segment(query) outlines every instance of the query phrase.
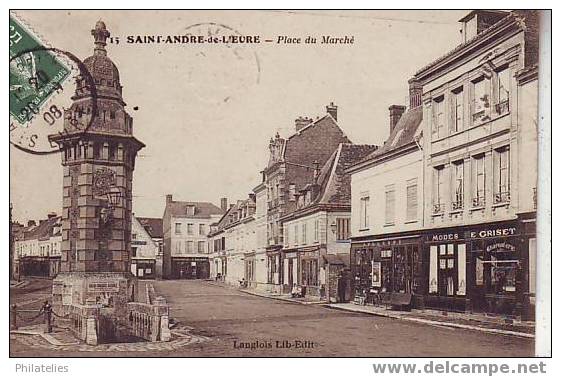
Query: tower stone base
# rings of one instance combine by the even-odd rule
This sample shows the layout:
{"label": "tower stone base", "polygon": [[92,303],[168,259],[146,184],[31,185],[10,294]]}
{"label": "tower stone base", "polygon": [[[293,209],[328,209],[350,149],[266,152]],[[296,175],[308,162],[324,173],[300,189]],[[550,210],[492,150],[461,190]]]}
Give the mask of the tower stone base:
{"label": "tower stone base", "polygon": [[137,280],[131,273],[109,272],[67,272],[65,273],[59,273],[53,281],[53,292],[52,304],[55,309],[60,308],[63,312],[67,312],[67,307],[74,305],[87,306],[92,305],[114,313],[117,317],[126,315],[126,306],[128,302],[134,301],[138,297]]}

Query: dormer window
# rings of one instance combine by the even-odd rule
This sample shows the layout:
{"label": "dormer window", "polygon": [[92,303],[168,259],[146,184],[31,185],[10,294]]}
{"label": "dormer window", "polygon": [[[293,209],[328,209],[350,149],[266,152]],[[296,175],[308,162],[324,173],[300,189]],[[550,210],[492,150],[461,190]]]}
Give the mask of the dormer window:
{"label": "dormer window", "polygon": [[195,214],[195,206],[193,205],[187,205],[186,208],[186,214],[189,216],[194,216]]}
{"label": "dormer window", "polygon": [[289,186],[289,200],[291,201],[295,201],[296,199],[296,186],[294,183],[290,183]]}

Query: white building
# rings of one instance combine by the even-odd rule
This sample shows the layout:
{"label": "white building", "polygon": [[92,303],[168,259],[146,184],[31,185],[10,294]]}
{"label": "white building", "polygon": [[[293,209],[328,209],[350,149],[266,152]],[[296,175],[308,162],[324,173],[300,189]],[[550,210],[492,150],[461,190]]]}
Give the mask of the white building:
{"label": "white building", "polygon": [[163,278],[196,279],[205,279],[210,277],[210,267],[208,241],[207,237],[210,231],[211,224],[218,223],[225,211],[211,203],[205,202],[196,202],[174,201],[171,195],[166,195],[166,205],[163,217],[164,250],[163,263]]}
{"label": "white building", "polygon": [[408,111],[404,106],[390,105],[389,137],[382,147],[365,159],[351,168],[352,192],[352,243],[351,261],[353,280],[353,292],[355,296],[366,297],[366,293],[373,289],[379,292],[412,294],[423,279],[418,264],[421,248],[423,221],[423,154],[421,90],[415,81],[410,81],[410,102]]}
{"label": "white building", "polygon": [[138,218],[133,215],[132,220],[131,245],[131,272],[136,276],[140,278],[150,278],[161,277],[163,258],[163,248],[162,219],[154,218]]}
{"label": "white building", "polygon": [[16,239],[14,243],[13,273],[16,278],[19,276],[44,276],[53,277],[59,272],[60,266],[62,233],[61,232],[61,217],[51,212],[46,220],[41,220],[37,225],[34,220],[29,222],[27,227],[24,228],[19,239]]}

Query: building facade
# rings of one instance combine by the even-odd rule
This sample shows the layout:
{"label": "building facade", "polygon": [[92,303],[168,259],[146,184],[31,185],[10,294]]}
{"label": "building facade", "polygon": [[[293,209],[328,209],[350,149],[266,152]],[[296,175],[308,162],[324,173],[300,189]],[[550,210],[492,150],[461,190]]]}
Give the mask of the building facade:
{"label": "building facade", "polygon": [[162,219],[154,218],[149,218],[135,217],[133,214],[132,223],[131,246],[131,273],[139,278],[161,278],[163,258],[163,230]]}
{"label": "building facade", "polygon": [[46,220],[40,220],[38,225],[33,221],[28,222],[28,226],[21,229],[19,236],[14,240],[13,273],[16,280],[20,279],[24,276],[55,277],[60,270],[61,256],[62,224],[61,217],[51,212]]}
{"label": "building facade", "polygon": [[263,171],[264,176],[263,183],[267,191],[267,245],[266,249],[267,261],[267,291],[280,293],[289,286],[284,284],[283,261],[282,249],[283,245],[283,231],[281,217],[295,210],[296,203],[289,200],[290,192],[300,190],[312,178],[315,166],[323,166],[327,160],[338,147],[340,143],[351,143],[337,123],[337,107],[332,103],[326,107],[327,113],[326,115],[314,121],[309,118],[299,117],[295,122],[295,134],[285,139],[276,134],[270,141],[269,145],[270,155],[268,165]]}
{"label": "building facade", "polygon": [[333,301],[344,301],[349,283],[348,277],[350,241],[351,195],[350,177],[345,171],[348,167],[373,152],[377,146],[363,145],[340,144],[323,166],[315,170],[309,182],[297,192],[291,191],[288,200],[295,203],[295,210],[281,218],[284,233],[282,254],[284,292],[294,286],[302,286],[305,295]]}
{"label": "building facade", "polygon": [[256,241],[255,252],[254,279],[252,283],[256,290],[266,291],[268,282],[267,277],[267,255],[266,250],[268,245],[267,232],[267,191],[265,183],[262,182],[252,190],[255,195],[255,215],[254,213],[255,223]]}
{"label": "building facade", "polygon": [[421,91],[418,84],[413,79],[410,83],[410,101],[408,110],[403,106],[391,105],[389,122],[390,134],[384,145],[365,159],[348,170],[351,175],[352,185],[352,251],[350,256],[352,276],[352,296],[366,298],[371,291],[378,293],[413,295],[424,282],[422,268],[423,190],[423,141]]}
{"label": "building facade", "polygon": [[164,253],[163,254],[163,277],[167,279],[205,279],[210,278],[210,265],[208,243],[207,237],[210,231],[210,225],[218,222],[224,213],[222,209],[209,202],[196,202],[174,201],[172,195],[167,194],[166,199],[166,205],[163,217]]}
{"label": "building facade", "polygon": [[517,315],[530,314],[535,290],[536,245],[535,238],[535,195],[537,184],[537,105],[538,13],[534,11],[499,12],[495,11],[473,11],[461,20],[464,41],[457,48],[418,71],[415,76],[423,88],[423,109],[425,141],[425,243],[424,252],[427,258],[428,284],[424,293],[424,306]]}
{"label": "building facade", "polygon": [[410,81],[410,105],[408,111],[398,106],[390,106],[390,135],[384,146],[367,159],[351,168],[353,200],[351,264],[353,268],[355,294],[368,298],[368,293],[386,293],[407,298],[413,306],[458,311],[475,311],[505,315],[531,317],[535,292],[536,249],[535,226],[537,171],[537,81],[538,13],[529,11],[473,11],[460,20],[463,39],[458,47],[418,71]]}

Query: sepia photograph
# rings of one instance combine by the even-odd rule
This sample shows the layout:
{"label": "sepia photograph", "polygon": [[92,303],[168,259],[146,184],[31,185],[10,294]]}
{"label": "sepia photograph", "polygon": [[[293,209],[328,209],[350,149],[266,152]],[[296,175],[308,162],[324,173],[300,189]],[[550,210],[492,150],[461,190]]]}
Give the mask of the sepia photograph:
{"label": "sepia photograph", "polygon": [[[549,356],[551,337],[551,237],[551,190],[540,177],[551,173],[550,161],[540,156],[551,152],[551,118],[541,99],[551,88],[551,50],[551,11],[526,9],[370,10],[18,10],[9,10],[9,297],[9,354],[10,358],[317,357],[457,357],[468,358]],[[39,366],[23,363],[15,370],[27,374]],[[374,374],[385,374],[385,364],[374,364]],[[469,360],[463,360],[461,371],[470,372]]]}

